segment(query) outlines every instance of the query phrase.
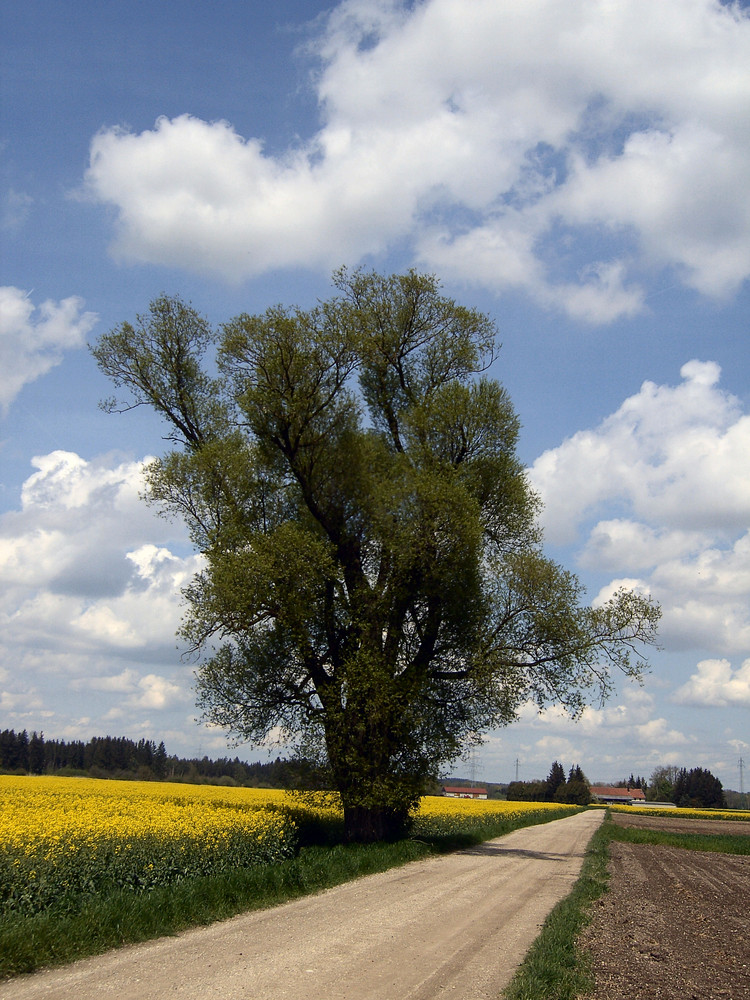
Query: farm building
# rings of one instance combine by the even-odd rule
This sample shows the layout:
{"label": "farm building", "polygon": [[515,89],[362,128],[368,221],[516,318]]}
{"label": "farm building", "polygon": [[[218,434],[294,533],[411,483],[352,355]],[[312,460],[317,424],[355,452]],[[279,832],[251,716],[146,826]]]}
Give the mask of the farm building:
{"label": "farm building", "polygon": [[641,788],[628,788],[609,786],[591,786],[590,793],[591,791],[592,801],[602,803],[631,805],[645,803],[645,794]]}
{"label": "farm building", "polygon": [[453,797],[475,799],[488,799],[488,794],[486,788],[458,786],[460,787],[451,787],[445,786],[443,789],[443,795],[447,797]]}

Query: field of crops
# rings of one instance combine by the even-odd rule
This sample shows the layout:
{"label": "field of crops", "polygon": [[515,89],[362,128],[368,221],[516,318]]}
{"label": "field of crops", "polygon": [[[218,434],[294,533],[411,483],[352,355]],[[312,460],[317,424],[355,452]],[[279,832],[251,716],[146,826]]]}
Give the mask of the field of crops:
{"label": "field of crops", "polygon": [[750,821],[750,810],[730,810],[687,808],[674,808],[642,807],[623,805],[613,805],[606,807],[615,812],[620,812],[632,815],[657,816],[677,818],[736,821]]}
{"label": "field of crops", "polygon": [[[280,791],[147,782],[123,782],[81,778],[0,776],[0,915],[31,915],[51,908],[61,913],[77,907],[82,896],[103,895],[119,889],[142,891],[192,878],[277,862],[294,855],[300,840],[300,832],[340,827],[341,814],[332,795],[297,796]],[[425,797],[415,818],[415,836],[433,837],[469,834],[499,822],[509,828],[546,811],[551,815],[564,815],[571,808],[535,803],[513,803]]]}
{"label": "field of crops", "polygon": [[[455,837],[502,824],[509,829],[522,825],[529,821],[537,822],[545,818],[558,818],[578,811],[576,807],[556,803],[534,802],[508,802],[501,800],[474,800],[432,796],[423,798],[414,819],[414,835],[431,838],[438,837]],[[500,834],[492,832],[493,837]]]}
{"label": "field of crops", "polygon": [[244,797],[233,795],[234,789],[42,777],[4,777],[0,778],[0,913],[35,913],[51,905],[63,910],[83,894],[99,894],[119,888],[142,890],[200,875],[217,874],[232,868],[277,861],[293,854],[297,843],[293,819],[273,806],[273,794],[245,791]]}

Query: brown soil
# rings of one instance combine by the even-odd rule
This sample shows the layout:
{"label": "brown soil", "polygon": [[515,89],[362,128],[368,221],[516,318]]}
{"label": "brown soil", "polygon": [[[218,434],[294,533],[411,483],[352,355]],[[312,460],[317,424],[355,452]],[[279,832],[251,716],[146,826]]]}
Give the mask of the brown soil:
{"label": "brown soil", "polygon": [[666,832],[718,835],[744,835],[750,837],[750,822],[742,821],[707,819],[696,819],[667,816],[655,816],[651,815],[618,813],[612,812],[613,821],[621,826],[659,830]]}
{"label": "brown soil", "polygon": [[[609,891],[595,904],[592,922],[582,934],[581,943],[592,956],[596,987],[589,1000],[745,1000],[750,1000],[750,857],[657,846],[611,842]],[[750,834],[748,823],[617,814],[613,815],[618,824],[676,832]]]}

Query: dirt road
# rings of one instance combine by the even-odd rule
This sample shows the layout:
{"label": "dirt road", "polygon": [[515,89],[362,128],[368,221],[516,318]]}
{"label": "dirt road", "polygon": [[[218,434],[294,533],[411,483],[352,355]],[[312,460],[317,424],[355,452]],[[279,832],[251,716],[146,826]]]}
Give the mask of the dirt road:
{"label": "dirt road", "polygon": [[454,1000],[497,999],[538,933],[540,925],[556,902],[568,893],[579,873],[586,845],[604,815],[599,811],[588,812],[520,831],[456,854],[415,862],[404,867],[368,877],[268,910],[250,913],[213,926],[110,953],[58,970],[52,970],[0,984],[2,1000],[164,1000],[168,998],[220,1000],[431,1000],[448,996]]}

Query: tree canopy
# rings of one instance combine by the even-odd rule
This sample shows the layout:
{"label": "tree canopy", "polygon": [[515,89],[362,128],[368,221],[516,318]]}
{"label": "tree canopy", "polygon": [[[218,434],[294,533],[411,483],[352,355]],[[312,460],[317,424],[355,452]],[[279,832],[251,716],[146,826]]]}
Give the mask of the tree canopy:
{"label": "tree canopy", "polygon": [[682,767],[677,774],[673,787],[672,800],[678,807],[708,808],[710,807],[721,808],[726,805],[722,783],[709,770],[699,767],[688,770]]}
{"label": "tree canopy", "polygon": [[491,318],[442,295],[437,278],[415,272],[392,276],[342,269],[333,276],[337,295],[309,310],[275,306],[261,315],[240,315],[216,332],[186,302],[163,296],[152,302],[149,313],[104,335],[92,350],[100,368],[127,397],[105,403],[111,411],[146,404],[165,417],[173,449],[147,469],[148,497],[167,514],[183,518],[206,565],[188,589],[183,635],[204,656],[196,677],[203,717],[244,741],[259,742],[274,734],[320,749],[342,798],[349,836],[366,840],[400,833],[428,778],[492,728],[510,724],[524,701],[564,704],[575,716],[590,699],[609,695],[615,671],[639,678],[642,645],[653,643],[660,610],[650,599],[625,589],[596,609],[584,603],[580,581],[544,555],[536,521],[540,506],[516,453],[519,423],[505,388],[487,374],[496,357],[496,328]]}

